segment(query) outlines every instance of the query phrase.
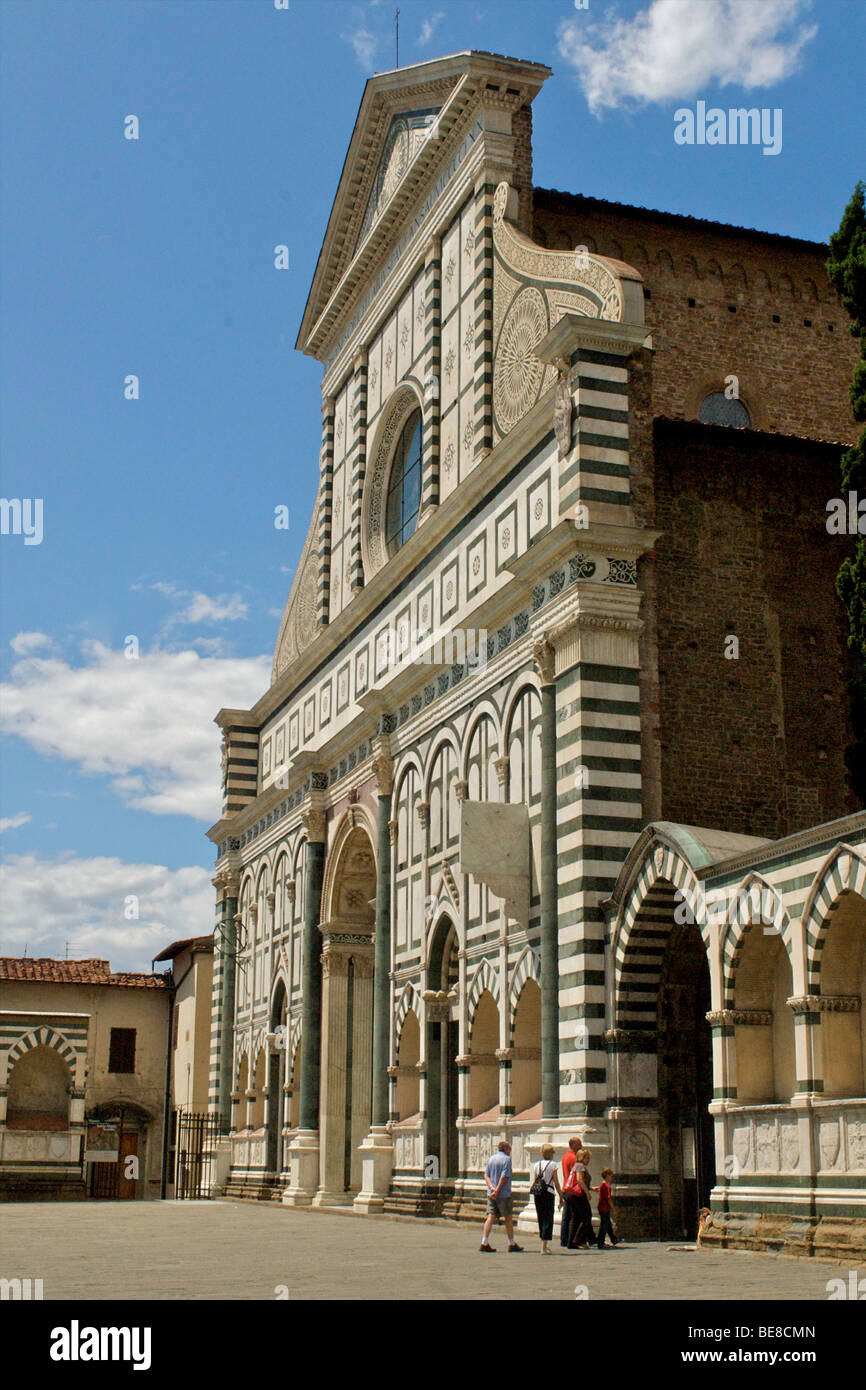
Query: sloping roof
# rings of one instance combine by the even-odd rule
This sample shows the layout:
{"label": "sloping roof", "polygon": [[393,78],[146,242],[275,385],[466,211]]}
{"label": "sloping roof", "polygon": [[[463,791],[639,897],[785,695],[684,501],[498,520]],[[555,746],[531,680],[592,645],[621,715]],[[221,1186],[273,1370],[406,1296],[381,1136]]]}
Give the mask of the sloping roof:
{"label": "sloping roof", "polygon": [[700,227],[743,238],[782,243],[827,255],[829,246],[825,243],[714,220],[598,198],[592,195],[535,187],[533,191],[534,206],[541,210],[555,210],[559,203],[563,212],[585,212],[618,210],[642,220]]}
{"label": "sloping roof", "polygon": [[0,957],[0,981],[93,985],[145,989],[168,989],[169,985],[167,976],[135,972],[111,972],[110,961],[94,958],[79,960],[59,960],[51,958]]}
{"label": "sloping roof", "polygon": [[174,942],[153,958],[157,961],[172,960],[187,949],[200,952],[213,952],[214,947],[213,936],[209,934],[181,940]]}

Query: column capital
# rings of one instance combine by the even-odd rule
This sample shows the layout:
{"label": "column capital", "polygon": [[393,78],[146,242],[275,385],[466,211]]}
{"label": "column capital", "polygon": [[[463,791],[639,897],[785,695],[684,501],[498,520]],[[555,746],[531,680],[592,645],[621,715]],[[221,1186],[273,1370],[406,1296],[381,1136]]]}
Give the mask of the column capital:
{"label": "column capital", "polygon": [[494,767],[500,788],[502,789],[507,786],[509,774],[510,762],[508,755],[494,759]]}
{"label": "column capital", "polygon": [[786,1001],[787,1005],[796,1014],[801,1014],[831,1012],[855,1013],[860,1011],[861,1005],[860,997],[856,995],[846,996],[830,996],[809,994],[802,996],[791,996]]}
{"label": "column capital", "polygon": [[425,267],[428,266],[441,258],[441,237],[435,236],[429,240],[425,249]]}
{"label": "column capital", "polygon": [[455,795],[458,802],[468,799],[468,795],[469,785],[467,780],[463,779],[458,779],[455,783]]}
{"label": "column capital", "polygon": [[393,789],[393,762],[385,747],[386,740],[374,739],[373,771],[377,786],[377,794],[381,797],[390,796]]}
{"label": "column capital", "polygon": [[327,822],[324,807],[310,804],[301,814],[301,820],[305,830],[308,842],[314,842],[325,843],[327,836]]}
{"label": "column capital", "polygon": [[556,674],[555,646],[548,632],[543,632],[532,644],[532,658],[538,672],[542,686],[555,684]]}
{"label": "column capital", "polygon": [[366,347],[360,347],[353,357],[353,371],[356,373],[366,369],[368,361],[368,351]]}
{"label": "column capital", "polygon": [[430,802],[426,801],[419,801],[416,805],[416,810],[420,826],[425,829],[429,827]]}
{"label": "column capital", "polygon": [[219,869],[212,879],[213,884],[219,894],[227,898],[236,898],[238,893],[240,876],[238,870],[233,867],[224,867]]}
{"label": "column capital", "polygon": [[322,397],[321,410],[323,417],[327,417],[333,414],[335,410],[336,398],[332,395],[327,395]]}
{"label": "column capital", "polygon": [[389,841],[390,840],[391,845],[396,845],[398,833],[398,822],[395,818],[388,822]]}

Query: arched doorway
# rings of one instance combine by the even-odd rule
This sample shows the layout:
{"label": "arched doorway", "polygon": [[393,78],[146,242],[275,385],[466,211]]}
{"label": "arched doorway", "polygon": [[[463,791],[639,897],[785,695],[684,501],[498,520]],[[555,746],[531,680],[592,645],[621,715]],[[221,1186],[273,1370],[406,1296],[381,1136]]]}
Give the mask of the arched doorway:
{"label": "arched doorway", "polygon": [[671,925],[662,963],[658,997],[659,1148],[660,1160],[660,1218],[662,1239],[693,1239],[697,1233],[699,1209],[707,1204],[715,1180],[713,1121],[708,1109],[712,1096],[712,1046],[710,1025],[706,1017],[711,1007],[710,971],[703,939],[696,925],[688,923]]}
{"label": "arched doorway", "polygon": [[320,1123],[320,1185],[315,1204],[347,1203],[360,1190],[362,1173],[359,1149],[371,1125],[372,1086],[373,934],[375,923],[376,870],[372,825],[358,808],[349,812],[335,838],[323,887],[322,954],[322,1033]]}
{"label": "arched doorway", "polygon": [[428,995],[435,994],[440,998],[426,1000],[427,1118],[427,1157],[435,1159],[439,1178],[452,1180],[459,1175],[458,1112],[458,1078],[456,1061],[459,1051],[459,1027],[456,1004],[458,980],[458,939],[455,927],[447,916],[443,916],[436,927],[430,948],[427,973]]}

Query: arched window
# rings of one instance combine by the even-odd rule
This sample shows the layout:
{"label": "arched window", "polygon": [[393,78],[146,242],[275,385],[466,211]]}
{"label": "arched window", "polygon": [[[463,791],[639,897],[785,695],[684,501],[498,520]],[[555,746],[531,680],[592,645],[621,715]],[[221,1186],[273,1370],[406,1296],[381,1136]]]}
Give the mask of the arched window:
{"label": "arched window", "polygon": [[699,411],[700,423],[745,428],[751,427],[751,415],[740,399],[728,398],[722,391],[708,394],[701,403]]}
{"label": "arched window", "polygon": [[422,418],[420,409],[415,409],[403,427],[393,457],[388,485],[386,505],[386,543],[389,554],[396,552],[414,532],[420,506],[421,488]]}

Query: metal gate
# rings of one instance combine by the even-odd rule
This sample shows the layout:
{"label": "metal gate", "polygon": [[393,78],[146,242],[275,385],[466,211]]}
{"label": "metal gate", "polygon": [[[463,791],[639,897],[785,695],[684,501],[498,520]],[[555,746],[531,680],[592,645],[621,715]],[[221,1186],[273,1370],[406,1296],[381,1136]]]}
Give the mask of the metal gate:
{"label": "metal gate", "polygon": [[218,1116],[179,1111],[175,1111],[175,1199],[205,1199],[211,1197],[214,1148],[218,1135]]}

